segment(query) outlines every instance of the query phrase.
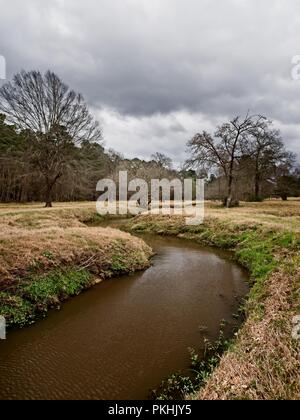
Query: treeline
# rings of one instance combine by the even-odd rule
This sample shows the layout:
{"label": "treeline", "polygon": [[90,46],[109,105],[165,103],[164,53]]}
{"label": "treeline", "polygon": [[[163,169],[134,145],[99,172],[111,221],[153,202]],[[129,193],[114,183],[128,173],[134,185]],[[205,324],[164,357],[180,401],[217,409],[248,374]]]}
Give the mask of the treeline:
{"label": "treeline", "polygon": [[[176,171],[172,170],[172,161],[160,153],[153,155],[149,161],[137,159],[126,159],[120,154],[112,150],[106,151],[100,143],[84,141],[79,145],[73,144],[68,151],[68,161],[63,168],[63,174],[57,181],[53,187],[51,197],[52,201],[85,201],[96,200],[97,196],[96,189],[97,182],[101,179],[107,177],[114,179],[117,183],[119,171],[127,171],[130,179],[141,178],[149,181],[153,178],[166,178],[170,179],[176,177]],[[0,115],[0,201],[4,203],[15,202],[26,202],[41,201],[45,200],[46,187],[44,177],[34,159],[32,155],[32,139],[28,132],[18,131],[15,126],[5,123],[5,115]]]}
{"label": "treeline", "polygon": [[[21,202],[42,201],[46,200],[46,187],[45,178],[39,166],[36,162],[36,158],[32,146],[32,138],[28,132],[19,131],[15,126],[5,123],[5,115],[0,115],[0,198],[1,202]],[[102,175],[106,175],[104,168],[109,171],[112,167],[114,163],[110,155],[105,153],[104,149],[101,144],[86,142],[82,142],[80,147],[74,144],[69,148],[68,155],[68,160],[62,168],[62,175],[59,176],[51,192],[51,200],[60,201],[87,200],[91,200],[95,198],[95,186],[97,182]]]}
{"label": "treeline", "polygon": [[55,74],[49,71],[43,74],[37,71],[26,72],[22,71],[0,89],[0,148],[0,202],[16,202],[45,201],[47,207],[52,207],[52,200],[59,201],[96,200],[96,182],[105,177],[115,177],[119,170],[128,170],[129,177],[140,177],[145,179],[174,176],[170,159],[159,153],[155,154],[149,162],[137,159],[127,160],[114,151],[105,151],[102,142],[102,133],[101,128],[90,112],[82,96],[72,90]]}

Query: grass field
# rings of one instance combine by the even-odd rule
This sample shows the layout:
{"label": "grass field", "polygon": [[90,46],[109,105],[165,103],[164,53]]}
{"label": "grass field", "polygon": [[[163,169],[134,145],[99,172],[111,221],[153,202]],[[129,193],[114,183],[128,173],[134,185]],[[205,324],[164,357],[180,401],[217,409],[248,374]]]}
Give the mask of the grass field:
{"label": "grass field", "polygon": [[[145,214],[129,220],[127,229],[133,232],[150,232],[162,235],[175,235],[204,244],[232,250],[240,263],[248,269],[251,275],[252,287],[249,298],[245,306],[246,321],[240,330],[234,343],[220,360],[219,366],[192,397],[198,399],[300,399],[300,341],[292,338],[293,318],[300,313],[300,200],[292,199],[287,202],[274,200],[261,203],[241,203],[239,208],[225,209],[215,202],[206,202],[205,224],[197,226],[187,226],[181,216],[162,216]],[[50,209],[43,209],[42,204],[26,205],[0,205],[0,263],[1,283],[0,304],[2,313],[8,317],[12,324],[24,325],[33,320],[36,313],[43,313],[69,296],[74,295],[100,278],[147,267],[151,251],[142,241],[127,234],[113,229],[89,228],[90,224],[97,225],[97,221],[102,220],[95,212],[95,203],[61,203]]]}
{"label": "grass field", "polygon": [[[241,203],[239,207],[228,210],[222,207],[219,202],[215,202],[207,201],[205,204],[206,218],[214,217],[223,220],[229,220],[238,223],[244,223],[242,222],[261,224],[272,227],[276,227],[300,231],[300,199],[289,199],[289,201],[275,200],[267,200],[261,203]],[[58,213],[65,213],[75,211],[88,214],[95,211],[95,203],[87,202],[73,203],[56,203],[52,209],[44,208],[43,203],[25,204],[0,204],[0,216],[9,216],[16,215],[20,213],[27,213],[29,214],[38,213],[46,215]],[[48,216],[39,216],[46,218]]]}

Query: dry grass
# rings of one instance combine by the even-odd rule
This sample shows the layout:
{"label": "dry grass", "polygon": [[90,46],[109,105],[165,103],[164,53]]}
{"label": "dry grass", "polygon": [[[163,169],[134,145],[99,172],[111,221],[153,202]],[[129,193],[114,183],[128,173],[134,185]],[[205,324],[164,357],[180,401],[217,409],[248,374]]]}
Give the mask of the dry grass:
{"label": "dry grass", "polygon": [[26,203],[28,204],[10,203],[6,204],[0,203],[0,214],[28,211],[41,212],[54,212],[58,210],[65,209],[95,209],[95,202],[67,202],[65,203],[55,203],[53,208],[45,208],[44,203]]}
{"label": "dry grass", "polygon": [[58,227],[63,228],[84,226],[84,222],[87,222],[95,213],[95,206],[90,204],[87,206],[75,206],[75,205],[68,207],[59,206],[52,209],[47,209],[40,207],[21,206],[17,208],[8,207],[1,205],[0,208],[0,229],[4,230],[8,233],[22,229],[30,230],[43,229],[51,227]]}
{"label": "dry grass", "polygon": [[270,227],[274,227],[287,230],[287,229],[291,229],[294,231],[300,232],[300,200],[295,199],[286,202],[279,200],[270,200],[260,203],[241,203],[239,207],[230,209],[224,209],[217,203],[206,203],[206,216],[237,223],[252,223],[259,224]]}
{"label": "dry grass", "polygon": [[145,267],[149,250],[146,244],[139,239],[128,234],[112,229],[78,227],[65,229],[59,228],[50,228],[30,231],[23,229],[14,230],[7,238],[7,230],[0,232],[0,273],[1,277],[0,290],[2,291],[20,282],[31,272],[45,272],[58,267],[69,267],[74,266],[87,268],[99,276],[108,271],[111,264],[111,260],[119,248],[119,252],[128,256],[128,263],[133,260],[133,256],[136,252],[141,256],[140,267],[135,261],[135,266],[128,267],[128,271]]}
{"label": "dry grass", "polygon": [[[249,222],[282,228],[293,228],[300,232],[300,199],[290,199],[286,202],[272,199],[274,200],[267,200],[261,203],[249,203],[241,202],[239,207],[230,209],[224,209],[219,202],[213,202],[209,201],[205,202],[206,218],[217,218],[221,220],[232,221],[238,223]],[[42,204],[38,203],[30,204],[0,204],[0,222],[6,217],[10,220],[14,219],[26,224],[28,219],[33,218],[32,222],[44,227],[49,222],[53,224],[52,220],[58,223],[70,223],[71,219],[75,223],[85,217],[94,213],[96,208],[95,203],[87,202],[75,203],[56,203],[52,209],[45,209]],[[37,212],[39,215],[37,219]],[[282,223],[284,217],[284,224]]]}

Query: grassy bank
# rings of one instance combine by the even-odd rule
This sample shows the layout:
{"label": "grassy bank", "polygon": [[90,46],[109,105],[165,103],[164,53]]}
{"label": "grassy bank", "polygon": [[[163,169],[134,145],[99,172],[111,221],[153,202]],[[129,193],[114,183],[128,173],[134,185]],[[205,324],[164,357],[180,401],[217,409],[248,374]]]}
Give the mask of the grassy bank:
{"label": "grassy bank", "polygon": [[[184,218],[173,216],[140,216],[129,223],[128,228],[135,232],[145,232],[163,235],[173,235],[195,241],[201,244],[233,250],[238,262],[248,269],[251,275],[252,288],[245,307],[246,321],[238,334],[234,344],[220,359],[217,367],[209,378],[199,384],[199,391],[191,397],[198,399],[300,399],[300,372],[299,341],[292,338],[293,317],[300,314],[300,234],[297,228],[299,221],[295,208],[299,211],[299,202],[296,208],[294,203],[291,208],[284,209],[281,203],[274,207],[264,205],[256,209],[256,223],[254,219],[254,209],[246,212],[244,207],[233,212],[219,209],[214,205],[209,205],[206,219],[204,224],[196,227],[186,226]],[[266,208],[275,214],[264,214]],[[284,211],[289,212],[289,216],[279,214]],[[284,222],[287,216],[289,223]],[[295,229],[289,228],[292,223]]]}
{"label": "grassy bank", "polygon": [[117,275],[129,273],[149,267],[149,261],[152,251],[142,240],[120,231],[108,228],[90,228],[85,224],[92,223],[102,218],[95,214],[94,207],[84,208],[78,208],[73,207],[44,211],[27,208],[17,211],[11,209],[3,211],[0,217],[0,314],[6,317],[8,326],[12,327],[28,325],[47,313],[50,308],[59,308],[62,302],[103,280]]}

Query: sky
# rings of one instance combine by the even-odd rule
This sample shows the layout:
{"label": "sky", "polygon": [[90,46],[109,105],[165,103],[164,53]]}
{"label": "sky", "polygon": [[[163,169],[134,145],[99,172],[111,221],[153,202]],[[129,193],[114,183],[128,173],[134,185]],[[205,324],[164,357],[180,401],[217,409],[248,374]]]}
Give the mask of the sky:
{"label": "sky", "polygon": [[288,148],[300,155],[300,67],[295,66],[300,50],[300,2],[296,0],[84,0],[0,0],[0,56],[6,57],[7,79],[22,69],[53,70],[73,89],[82,93],[102,125],[106,148],[113,148],[127,157],[148,158],[157,151],[167,154],[178,164],[186,159],[186,143],[196,133],[203,130],[214,132],[218,125],[237,115],[245,115],[249,109],[254,114],[261,113],[273,120],[276,127],[280,129]]}

